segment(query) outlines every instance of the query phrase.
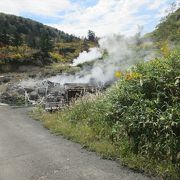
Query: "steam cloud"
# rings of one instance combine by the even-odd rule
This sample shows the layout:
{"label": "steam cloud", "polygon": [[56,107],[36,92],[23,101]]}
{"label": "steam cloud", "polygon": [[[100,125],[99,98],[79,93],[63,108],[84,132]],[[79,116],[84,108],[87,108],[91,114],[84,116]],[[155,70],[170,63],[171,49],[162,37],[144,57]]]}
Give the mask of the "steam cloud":
{"label": "steam cloud", "polygon": [[[137,49],[137,46],[140,41],[139,37],[135,36],[130,38],[128,38],[118,35],[114,35],[102,38],[99,42],[100,48],[93,48],[88,52],[82,52],[77,59],[73,60],[73,65],[77,65],[84,62],[91,61],[95,61],[91,67],[86,66],[79,72],[74,75],[66,75],[68,74],[58,75],[48,79],[53,82],[62,84],[67,83],[90,83],[103,84],[115,80],[115,72],[119,71],[123,71],[131,67],[137,63],[141,61],[146,61],[152,59],[154,56],[154,51],[150,50],[145,50],[142,48]],[[152,42],[140,42],[148,44]],[[105,57],[102,59],[97,59],[103,56]]]}
{"label": "steam cloud", "polygon": [[66,83],[93,83],[97,85],[99,84],[102,85],[108,82],[115,81],[115,73],[118,71],[124,71],[141,61],[146,61],[154,58],[155,54],[154,50],[147,48],[146,50],[138,44],[144,45],[144,44],[148,45],[152,43],[146,40],[146,42],[142,42],[142,40],[137,35],[133,37],[129,38],[119,35],[112,35],[107,37],[100,39],[99,44],[99,48],[92,48],[87,52],[82,52],[77,59],[74,59],[73,66],[86,62],[93,61],[91,65],[87,65],[83,66],[81,70],[73,75],[65,74],[54,76],[48,79],[49,81],[63,85]]}
{"label": "steam cloud", "polygon": [[81,63],[92,61],[102,57],[102,53],[99,48],[90,48],[89,52],[84,51],[81,53],[80,54],[78,58],[74,59],[72,66],[73,64],[73,66],[77,66],[79,64],[83,64]]}

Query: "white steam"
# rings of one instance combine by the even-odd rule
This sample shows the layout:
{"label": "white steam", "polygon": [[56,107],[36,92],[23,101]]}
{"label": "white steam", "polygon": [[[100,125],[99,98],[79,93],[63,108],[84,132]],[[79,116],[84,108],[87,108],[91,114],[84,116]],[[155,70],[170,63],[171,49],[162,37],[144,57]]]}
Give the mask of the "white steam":
{"label": "white steam", "polygon": [[31,79],[23,80],[18,84],[22,87],[25,88],[32,87],[36,87],[39,83],[40,85],[42,81],[35,79],[29,78]]}
{"label": "white steam", "polygon": [[102,53],[99,48],[91,48],[90,47],[89,52],[84,51],[81,53],[80,53],[78,58],[74,59],[73,64],[71,65],[76,66],[79,64],[83,64],[81,63],[92,61],[102,57]]}
{"label": "white steam", "polygon": [[[119,35],[114,35],[102,38],[99,42],[99,48],[91,48],[89,52],[82,52],[76,60],[74,58],[73,65],[77,65],[81,63],[89,61],[94,61],[90,64],[85,64],[80,71],[72,75],[66,74],[59,75],[52,77],[48,79],[49,81],[63,85],[66,83],[87,83],[98,84],[102,85],[109,82],[116,80],[115,73],[118,71],[123,71],[133,66],[137,63],[141,61],[146,61],[154,58],[156,54],[150,41],[143,42],[137,35],[133,37],[129,38],[124,37]],[[151,48],[141,48],[148,45]]]}
{"label": "white steam", "polygon": [[[119,71],[123,71],[131,67],[137,63],[141,61],[146,61],[154,57],[154,50],[147,50],[140,48],[139,44],[147,44],[150,42],[140,42],[140,38],[136,36],[134,37],[128,38],[118,35],[113,35],[111,36],[100,39],[99,43],[100,47],[91,49],[89,53],[85,52],[81,53],[79,57],[75,59],[73,65],[77,65],[77,64],[89,61],[94,61],[92,66],[86,66],[79,72],[74,75],[66,75],[68,74],[58,75],[49,79],[49,80],[53,82],[62,84],[67,83],[98,83],[103,84],[107,82],[115,80],[115,72]],[[99,59],[101,56],[105,56],[103,59]],[[96,59],[96,61],[93,60]]]}

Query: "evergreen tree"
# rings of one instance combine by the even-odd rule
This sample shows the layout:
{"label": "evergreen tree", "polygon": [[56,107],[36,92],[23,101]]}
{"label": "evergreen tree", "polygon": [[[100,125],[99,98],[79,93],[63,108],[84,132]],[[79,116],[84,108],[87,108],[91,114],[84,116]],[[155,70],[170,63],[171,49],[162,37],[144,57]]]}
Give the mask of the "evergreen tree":
{"label": "evergreen tree", "polygon": [[88,40],[93,42],[97,41],[96,40],[95,32],[94,32],[90,30],[88,32]]}
{"label": "evergreen tree", "polygon": [[53,45],[48,33],[43,33],[41,37],[40,38],[40,49],[43,53],[47,53],[52,50],[53,46]]}
{"label": "evergreen tree", "polygon": [[21,45],[22,45],[23,41],[21,35],[19,33],[15,33],[12,41],[12,44],[17,47]]}
{"label": "evergreen tree", "polygon": [[89,46],[86,38],[84,38],[83,43],[83,48],[86,52],[87,51],[89,50]]}
{"label": "evergreen tree", "polygon": [[5,29],[3,29],[2,33],[0,35],[0,40],[2,44],[7,45],[9,44],[9,37]]}
{"label": "evergreen tree", "polygon": [[34,36],[31,34],[27,36],[26,39],[27,44],[32,48],[39,48],[40,47],[39,42],[39,38],[36,37],[32,38]]}

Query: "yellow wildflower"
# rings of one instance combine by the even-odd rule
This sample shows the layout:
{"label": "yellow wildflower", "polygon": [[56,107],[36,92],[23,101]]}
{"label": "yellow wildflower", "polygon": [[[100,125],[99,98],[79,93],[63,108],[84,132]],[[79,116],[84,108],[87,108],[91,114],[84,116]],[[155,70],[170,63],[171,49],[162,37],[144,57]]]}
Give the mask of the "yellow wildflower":
{"label": "yellow wildflower", "polygon": [[119,78],[123,75],[122,74],[120,71],[116,71],[114,76],[116,77],[114,78]]}

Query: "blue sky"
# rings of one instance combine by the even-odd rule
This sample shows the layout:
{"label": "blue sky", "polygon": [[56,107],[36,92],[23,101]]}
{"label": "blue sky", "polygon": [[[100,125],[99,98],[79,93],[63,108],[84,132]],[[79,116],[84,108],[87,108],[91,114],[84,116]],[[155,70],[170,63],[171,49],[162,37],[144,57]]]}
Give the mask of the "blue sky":
{"label": "blue sky", "polygon": [[165,10],[169,9],[171,3],[175,2],[179,8],[180,0],[0,0],[0,12],[2,12],[21,16],[26,17],[57,28],[71,34],[74,34],[78,36],[86,36],[89,29],[93,30],[99,36],[103,36],[114,33],[119,33],[127,35],[132,35],[137,32],[139,27],[143,27],[143,33],[149,32],[153,30],[160,20],[160,19],[166,15],[166,11]]}

